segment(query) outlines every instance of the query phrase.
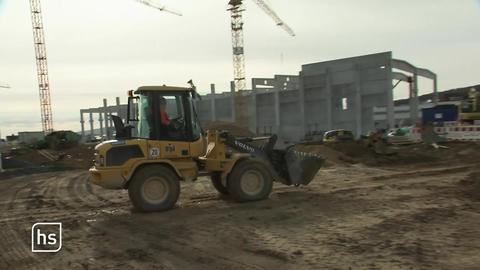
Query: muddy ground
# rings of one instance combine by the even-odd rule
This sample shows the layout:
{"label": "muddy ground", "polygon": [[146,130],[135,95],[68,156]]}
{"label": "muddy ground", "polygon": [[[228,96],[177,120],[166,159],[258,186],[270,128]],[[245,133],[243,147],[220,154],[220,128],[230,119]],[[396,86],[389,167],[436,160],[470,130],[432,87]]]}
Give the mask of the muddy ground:
{"label": "muddy ground", "polygon": [[[176,208],[168,212],[148,214],[137,213],[131,206],[126,191],[110,191],[89,184],[87,171],[83,170],[60,170],[52,172],[23,171],[0,179],[0,269],[120,269],[394,269],[477,269],[480,264],[480,170],[478,151],[470,152],[480,145],[459,144],[441,152],[426,146],[418,146],[423,158],[403,163],[393,157],[378,157],[376,166],[366,165],[358,157],[345,151],[341,154],[349,157],[347,161],[333,162],[320,171],[309,186],[296,188],[276,185],[269,200],[254,203],[238,204],[218,195],[206,178],[201,178],[196,183],[183,183],[181,196]],[[31,226],[39,221],[63,222],[63,247],[57,254],[31,253]]]}

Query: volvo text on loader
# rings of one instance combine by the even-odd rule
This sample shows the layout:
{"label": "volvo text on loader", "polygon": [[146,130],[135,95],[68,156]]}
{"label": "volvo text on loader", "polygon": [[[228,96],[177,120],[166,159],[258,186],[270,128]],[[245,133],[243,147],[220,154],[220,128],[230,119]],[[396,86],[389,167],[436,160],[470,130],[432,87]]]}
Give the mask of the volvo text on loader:
{"label": "volvo text on loader", "polygon": [[198,96],[192,83],[189,88],[164,86],[145,86],[129,92],[127,120],[125,126],[119,116],[111,115],[116,131],[116,139],[100,143],[95,148],[94,166],[90,170],[90,181],[107,189],[128,189],[130,199],[135,208],[145,212],[160,211],[173,208],[180,194],[180,181],[195,181],[201,172],[208,174],[217,192],[230,196],[236,201],[243,202],[267,199],[272,190],[273,181],[277,181],[287,185],[307,185],[313,178],[324,162],[323,158],[317,155],[299,152],[292,146],[284,150],[273,149],[277,138],[272,136],[259,145],[254,138],[236,138],[224,131],[211,131],[203,132],[195,111],[195,100]]}

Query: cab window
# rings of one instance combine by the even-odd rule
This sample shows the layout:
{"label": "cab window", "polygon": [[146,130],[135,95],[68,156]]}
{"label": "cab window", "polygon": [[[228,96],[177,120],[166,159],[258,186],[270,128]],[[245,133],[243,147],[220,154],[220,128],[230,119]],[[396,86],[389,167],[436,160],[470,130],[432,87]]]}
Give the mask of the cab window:
{"label": "cab window", "polygon": [[181,94],[162,95],[156,94],[148,93],[139,95],[138,107],[138,116],[137,133],[139,138],[158,140],[186,140],[186,129],[184,113],[183,98]]}
{"label": "cab window", "polygon": [[156,112],[158,120],[158,139],[163,140],[182,140],[182,141],[187,139],[186,132],[186,128],[184,111],[183,102],[183,95],[159,95],[156,97],[159,110]]}
{"label": "cab window", "polygon": [[160,102],[162,98],[166,100],[166,111],[168,115],[171,119],[174,119],[180,117],[184,117],[183,112],[183,105],[181,101],[181,96],[180,96],[162,95],[164,96],[159,96]]}
{"label": "cab window", "polygon": [[194,105],[194,102],[192,98],[189,98],[189,103],[191,118],[190,116],[191,121],[192,135],[192,139],[195,140],[199,139],[202,131],[201,128],[196,112]]}
{"label": "cab window", "polygon": [[140,138],[155,140],[178,141],[194,141],[199,139],[202,131],[197,117],[195,111],[193,100],[187,93],[142,93],[136,99],[138,102],[137,106],[130,106],[137,110],[137,114],[136,135]]}

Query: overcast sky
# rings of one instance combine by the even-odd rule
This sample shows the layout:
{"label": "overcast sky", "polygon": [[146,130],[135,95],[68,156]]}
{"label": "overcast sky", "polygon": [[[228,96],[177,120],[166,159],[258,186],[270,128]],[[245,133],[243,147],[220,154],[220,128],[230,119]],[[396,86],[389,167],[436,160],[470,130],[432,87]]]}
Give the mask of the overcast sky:
{"label": "overcast sky", "polygon": [[[183,13],[181,17],[158,11],[131,0],[42,0],[55,128],[79,130],[79,109],[102,106],[102,98],[108,98],[111,104],[117,95],[125,102],[126,91],[142,85],[163,84],[183,85],[192,78],[202,93],[209,92],[209,83],[215,83],[218,91],[227,91],[233,75],[231,48],[230,19],[227,10],[227,0],[163,0],[164,5]],[[246,0],[245,25],[246,77],[271,77],[275,74],[297,74],[303,64],[392,50],[394,58],[404,59],[418,66],[430,69],[438,74],[440,90],[479,84],[480,42],[480,4],[478,0],[414,0],[396,1],[374,0],[268,0],[272,7],[294,30],[298,36],[292,38],[275,25],[252,1]],[[3,137],[7,134],[19,131],[41,130],[35,60],[28,0],[0,0],[0,82],[12,86],[10,90],[0,89],[0,129]],[[406,89],[397,92],[396,97],[405,97]],[[421,89],[421,93],[430,92],[431,88],[427,85]]]}

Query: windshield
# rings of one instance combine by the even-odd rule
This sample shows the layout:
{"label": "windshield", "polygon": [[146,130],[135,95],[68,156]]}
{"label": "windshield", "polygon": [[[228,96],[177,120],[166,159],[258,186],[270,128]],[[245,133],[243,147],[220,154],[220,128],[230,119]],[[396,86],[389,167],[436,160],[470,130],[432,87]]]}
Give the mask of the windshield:
{"label": "windshield", "polygon": [[[136,133],[139,138],[176,141],[195,140],[200,137],[201,129],[194,111],[192,99],[181,94],[171,93],[160,94],[156,93],[148,93],[138,95],[138,102],[136,114],[138,117],[136,128]],[[189,121],[188,125],[185,120]]]}

